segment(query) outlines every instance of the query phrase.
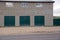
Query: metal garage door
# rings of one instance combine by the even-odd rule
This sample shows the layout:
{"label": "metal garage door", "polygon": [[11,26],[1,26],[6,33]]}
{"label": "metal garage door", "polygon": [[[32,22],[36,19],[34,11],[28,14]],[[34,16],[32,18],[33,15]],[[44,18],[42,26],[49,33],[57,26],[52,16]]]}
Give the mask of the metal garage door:
{"label": "metal garage door", "polygon": [[15,26],[15,16],[4,16],[4,25],[7,26]]}
{"label": "metal garage door", "polygon": [[30,16],[20,16],[20,26],[29,26],[30,24]]}
{"label": "metal garage door", "polygon": [[60,18],[58,19],[53,19],[53,25],[56,26],[60,26]]}
{"label": "metal garage door", "polygon": [[44,24],[44,16],[35,16],[34,18],[34,22],[35,26],[43,26]]}

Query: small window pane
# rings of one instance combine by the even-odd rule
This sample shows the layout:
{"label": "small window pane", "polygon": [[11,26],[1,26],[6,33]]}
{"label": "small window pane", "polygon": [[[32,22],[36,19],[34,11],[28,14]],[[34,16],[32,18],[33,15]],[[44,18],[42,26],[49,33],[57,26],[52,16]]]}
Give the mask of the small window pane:
{"label": "small window pane", "polygon": [[13,7],[13,3],[10,2],[6,2],[6,7]]}
{"label": "small window pane", "polygon": [[44,6],[40,3],[38,3],[37,2],[36,7],[42,7]]}
{"label": "small window pane", "polygon": [[28,7],[29,6],[28,3],[21,3],[21,7]]}

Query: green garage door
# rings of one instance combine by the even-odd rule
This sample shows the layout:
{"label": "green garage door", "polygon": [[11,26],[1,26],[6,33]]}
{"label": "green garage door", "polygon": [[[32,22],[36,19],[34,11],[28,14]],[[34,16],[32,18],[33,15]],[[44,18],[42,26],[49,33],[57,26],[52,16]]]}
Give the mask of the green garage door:
{"label": "green garage door", "polygon": [[56,26],[60,26],[60,18],[58,19],[53,19],[53,25]]}
{"label": "green garage door", "polygon": [[34,19],[35,21],[34,22],[35,26],[43,26],[44,24],[44,16],[35,16]]}
{"label": "green garage door", "polygon": [[15,16],[4,16],[4,25],[7,26],[15,26]]}
{"label": "green garage door", "polygon": [[20,16],[20,26],[29,26],[30,24],[30,16]]}

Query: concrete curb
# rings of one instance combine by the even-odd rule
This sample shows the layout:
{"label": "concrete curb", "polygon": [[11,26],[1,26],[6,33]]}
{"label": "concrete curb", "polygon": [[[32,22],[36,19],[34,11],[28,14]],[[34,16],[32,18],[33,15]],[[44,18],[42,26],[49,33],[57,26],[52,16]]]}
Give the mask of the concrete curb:
{"label": "concrete curb", "polygon": [[11,35],[24,34],[44,34],[49,33],[47,34],[52,33],[60,33],[60,27],[6,27],[4,28],[0,28],[0,35]]}

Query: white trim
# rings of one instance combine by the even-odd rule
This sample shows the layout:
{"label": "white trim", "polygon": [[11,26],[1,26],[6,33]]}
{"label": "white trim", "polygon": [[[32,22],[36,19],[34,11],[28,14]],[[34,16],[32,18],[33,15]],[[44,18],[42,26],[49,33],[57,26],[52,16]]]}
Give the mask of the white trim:
{"label": "white trim", "polygon": [[13,7],[13,3],[11,2],[6,2],[6,7]]}
{"label": "white trim", "polygon": [[43,7],[42,3],[36,3],[36,7]]}

